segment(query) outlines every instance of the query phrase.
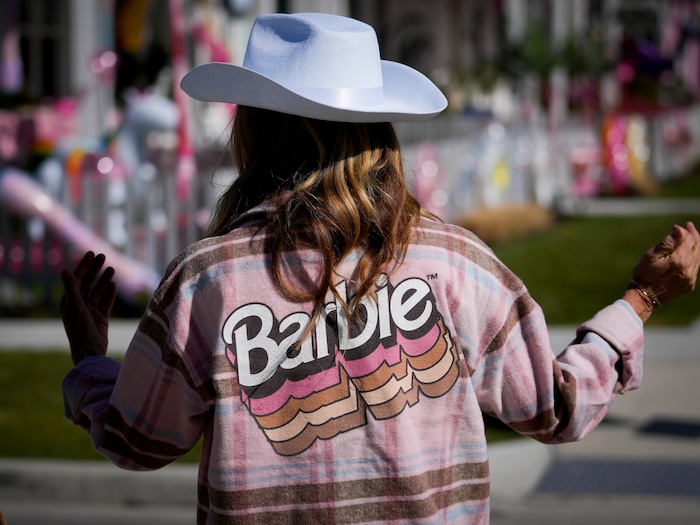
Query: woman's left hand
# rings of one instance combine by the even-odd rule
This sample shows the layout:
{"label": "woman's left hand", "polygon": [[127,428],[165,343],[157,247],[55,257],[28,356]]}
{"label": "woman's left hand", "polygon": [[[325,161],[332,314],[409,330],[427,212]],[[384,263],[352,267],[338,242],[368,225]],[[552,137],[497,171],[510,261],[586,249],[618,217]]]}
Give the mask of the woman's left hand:
{"label": "woman's left hand", "polygon": [[684,228],[675,224],[671,233],[663,238],[658,244],[647,251],[633,270],[633,279],[623,298],[631,304],[642,320],[646,320],[654,309],[694,290],[696,285],[700,263],[700,234],[692,222],[687,222]]}
{"label": "woman's left hand", "polygon": [[59,309],[70,345],[73,362],[77,364],[87,357],[106,354],[108,342],[108,328],[109,316],[116,297],[116,285],[112,280],[115,270],[109,266],[100,274],[106,258],[103,254],[96,255],[89,250],[84,256],[73,272],[65,270],[61,273],[64,289],[60,302]]}

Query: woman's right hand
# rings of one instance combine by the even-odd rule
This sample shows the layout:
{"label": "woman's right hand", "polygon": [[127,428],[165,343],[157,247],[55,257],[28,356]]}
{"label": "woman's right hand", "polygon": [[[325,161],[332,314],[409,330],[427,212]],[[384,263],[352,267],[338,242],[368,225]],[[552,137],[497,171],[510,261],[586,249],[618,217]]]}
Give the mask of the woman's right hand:
{"label": "woman's right hand", "polygon": [[663,238],[657,245],[647,251],[633,270],[632,280],[623,298],[631,304],[643,320],[646,320],[654,309],[694,290],[700,266],[700,234],[692,222],[687,222],[684,228],[675,224],[671,233]]}

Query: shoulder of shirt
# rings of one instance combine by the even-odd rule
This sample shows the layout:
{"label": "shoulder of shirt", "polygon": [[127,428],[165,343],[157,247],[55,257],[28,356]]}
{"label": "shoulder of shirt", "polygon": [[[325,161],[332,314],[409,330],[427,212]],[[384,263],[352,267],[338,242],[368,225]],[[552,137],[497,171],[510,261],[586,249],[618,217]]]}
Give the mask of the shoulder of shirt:
{"label": "shoulder of shirt", "polygon": [[432,236],[448,236],[465,241],[478,247],[487,252],[492,253],[492,249],[476,234],[469,230],[457,225],[428,217],[421,217],[418,227],[418,234],[428,238]]}
{"label": "shoulder of shirt", "polygon": [[218,264],[224,259],[231,256],[225,248],[228,244],[233,243],[241,236],[239,231],[235,230],[223,235],[204,238],[185,247],[176,255],[172,259],[168,265],[160,284],[157,295],[174,286],[180,286],[185,282],[190,281],[205,272],[214,265]]}

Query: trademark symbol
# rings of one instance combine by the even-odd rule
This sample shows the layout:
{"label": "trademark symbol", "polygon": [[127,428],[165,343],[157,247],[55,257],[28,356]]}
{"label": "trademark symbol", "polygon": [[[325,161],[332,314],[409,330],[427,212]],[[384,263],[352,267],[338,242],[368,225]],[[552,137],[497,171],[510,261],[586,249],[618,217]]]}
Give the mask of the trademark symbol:
{"label": "trademark symbol", "polygon": [[432,274],[428,274],[427,276],[427,280],[433,280],[438,278],[438,274],[436,273]]}

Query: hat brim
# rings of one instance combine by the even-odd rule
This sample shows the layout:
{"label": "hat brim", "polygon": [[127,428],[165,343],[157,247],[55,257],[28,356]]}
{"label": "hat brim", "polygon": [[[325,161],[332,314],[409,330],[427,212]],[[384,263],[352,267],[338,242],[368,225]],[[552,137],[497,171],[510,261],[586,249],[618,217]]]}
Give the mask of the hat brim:
{"label": "hat brim", "polygon": [[447,105],[447,100],[440,90],[423,74],[400,63],[382,60],[381,64],[383,79],[383,104],[375,106],[367,106],[359,104],[338,106],[325,104],[296,92],[293,87],[286,87],[267,77],[249,69],[229,63],[215,62],[197,66],[183,77],[181,84],[183,91],[193,98],[204,102],[222,102],[271,110],[314,119],[358,123],[416,121],[428,119],[443,111]]}

